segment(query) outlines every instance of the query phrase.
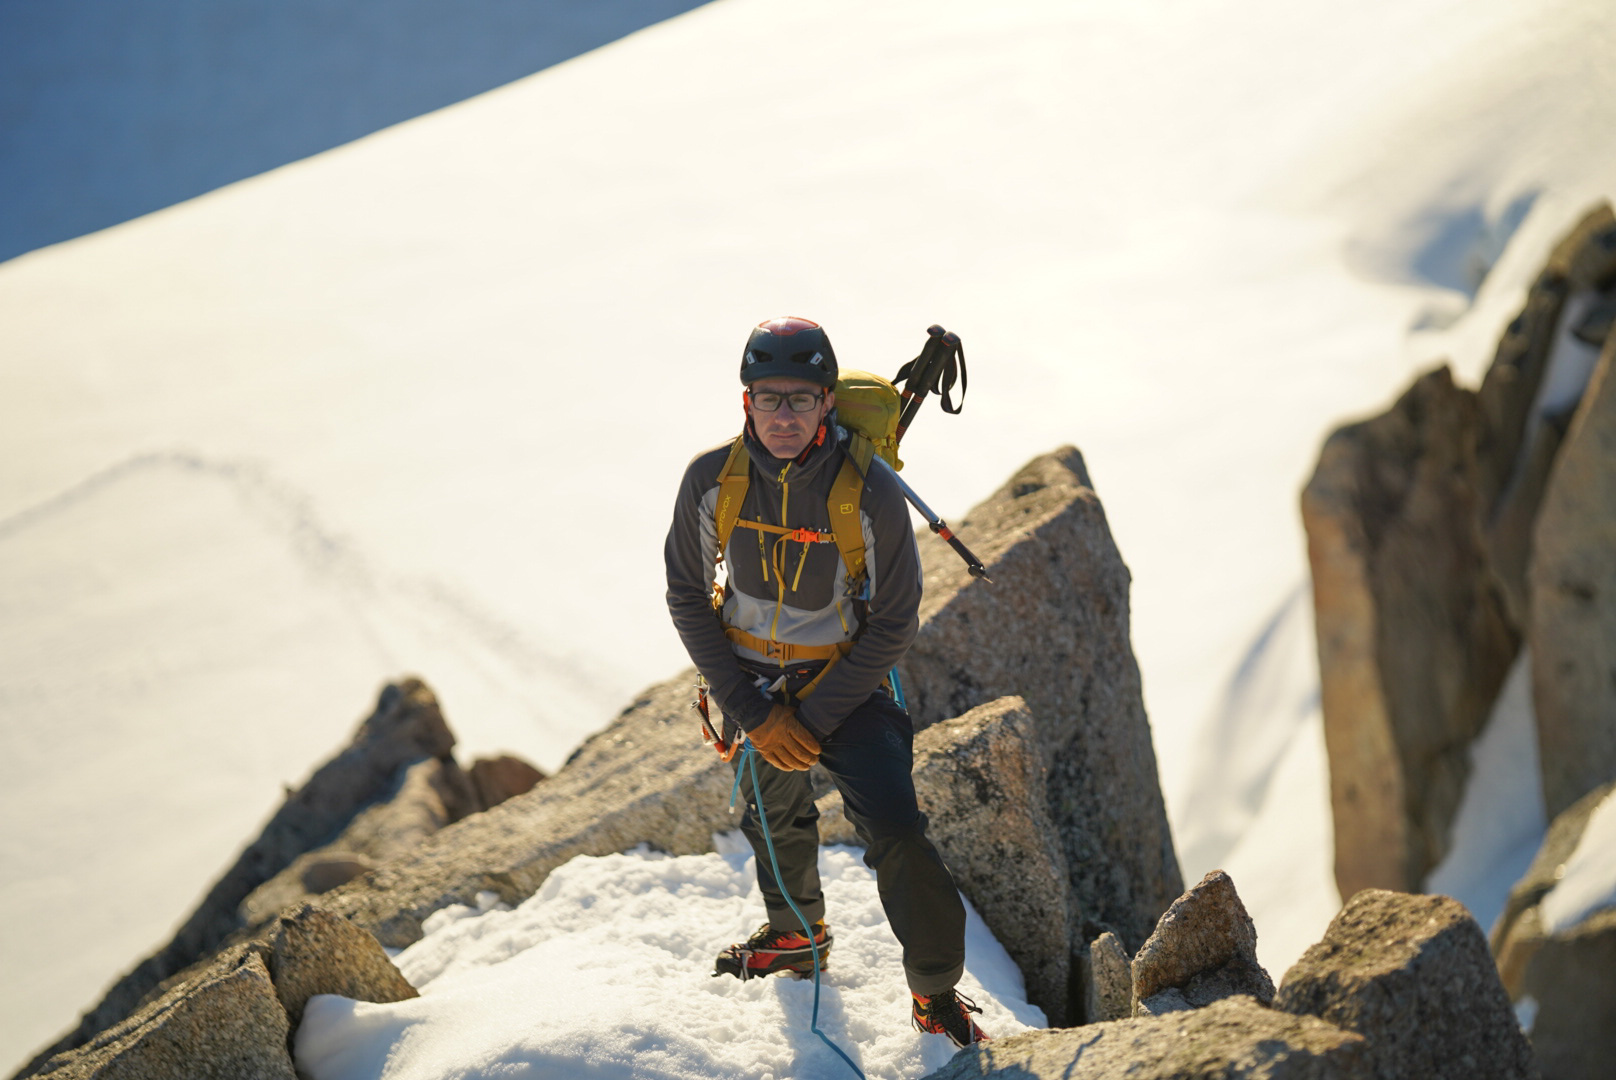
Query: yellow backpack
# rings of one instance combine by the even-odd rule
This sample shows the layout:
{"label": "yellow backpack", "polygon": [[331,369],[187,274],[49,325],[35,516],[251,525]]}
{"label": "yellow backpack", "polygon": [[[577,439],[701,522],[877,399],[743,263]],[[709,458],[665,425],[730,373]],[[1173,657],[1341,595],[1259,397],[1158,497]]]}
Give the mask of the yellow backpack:
{"label": "yellow backpack", "polygon": [[[898,440],[897,431],[902,404],[900,394],[891,381],[864,371],[850,370],[841,374],[835,387],[836,409],[841,423],[853,434],[863,436],[882,457],[897,471],[904,466],[898,455]],[[861,469],[867,468],[868,456],[860,462]]]}

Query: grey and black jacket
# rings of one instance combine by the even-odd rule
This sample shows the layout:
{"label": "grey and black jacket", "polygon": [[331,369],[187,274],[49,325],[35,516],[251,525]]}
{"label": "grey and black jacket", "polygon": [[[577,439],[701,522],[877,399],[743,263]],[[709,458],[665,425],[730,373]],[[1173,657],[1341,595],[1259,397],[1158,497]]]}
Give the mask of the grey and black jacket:
{"label": "grey and black jacket", "polygon": [[[872,466],[862,490],[860,516],[866,549],[867,594],[851,596],[843,561],[835,543],[804,543],[743,527],[735,528],[728,540],[723,623],[756,636],[803,645],[824,645],[856,639],[856,643],[798,707],[797,716],[817,737],[828,737],[879,685],[915,639],[922,585],[918,552],[904,496],[891,474]],[[767,718],[772,700],[760,685],[759,673],[779,668],[774,661],[726,639],[712,604],[717,548],[715,514],[720,474],[732,445],[728,442],[697,455],[688,465],[680,487],[665,547],[669,612],[686,649],[711,688],[710,695],[730,722],[750,731]],[[794,462],[774,458],[749,432],[744,436],[752,473],[739,518],[830,533],[826,499],[843,461],[845,437],[831,411],[825,427],[840,437],[812,447]]]}

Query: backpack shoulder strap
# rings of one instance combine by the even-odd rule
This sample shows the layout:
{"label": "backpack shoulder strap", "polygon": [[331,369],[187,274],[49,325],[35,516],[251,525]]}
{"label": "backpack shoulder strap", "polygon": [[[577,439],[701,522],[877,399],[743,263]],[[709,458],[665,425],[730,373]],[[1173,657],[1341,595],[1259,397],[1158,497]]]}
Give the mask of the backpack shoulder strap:
{"label": "backpack shoulder strap", "polygon": [[731,534],[740,515],[742,505],[749,486],[750,462],[742,436],[736,436],[728,457],[718,476],[719,493],[715,510],[715,527],[717,538],[718,558],[721,563]]}
{"label": "backpack shoulder strap", "polygon": [[864,484],[864,478],[874,452],[873,444],[859,433],[851,432],[844,459],[827,499],[827,508],[835,541],[845,566],[849,584],[856,588],[866,579],[866,552],[859,510]]}

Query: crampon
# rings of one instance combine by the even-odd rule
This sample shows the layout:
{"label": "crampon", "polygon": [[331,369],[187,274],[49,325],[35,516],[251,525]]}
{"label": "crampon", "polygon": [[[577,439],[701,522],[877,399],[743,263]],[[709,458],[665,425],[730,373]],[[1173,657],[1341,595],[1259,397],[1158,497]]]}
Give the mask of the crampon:
{"label": "crampon", "polygon": [[962,1049],[972,1044],[990,1040],[970,1017],[970,1013],[982,1013],[981,1009],[972,1001],[950,989],[930,996],[913,994],[912,1020],[915,1027],[922,1032],[945,1035],[957,1048]]}
{"label": "crampon", "polygon": [[[743,980],[774,974],[787,974],[800,978],[811,978],[814,973],[814,956],[808,938],[799,931],[777,930],[765,923],[745,942],[726,947],[717,957],[713,976],[732,975]],[[814,943],[818,949],[820,968],[824,966],[834,939],[821,920],[813,925]]]}

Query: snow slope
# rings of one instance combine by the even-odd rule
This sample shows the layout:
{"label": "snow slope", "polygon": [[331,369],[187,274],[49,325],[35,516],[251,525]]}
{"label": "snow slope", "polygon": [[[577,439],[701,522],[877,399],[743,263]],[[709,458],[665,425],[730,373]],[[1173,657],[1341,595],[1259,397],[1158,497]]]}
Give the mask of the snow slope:
{"label": "snow slope", "polygon": [[[553,872],[539,893],[514,910],[457,907],[432,916],[425,937],[394,960],[422,997],[384,1006],[330,996],[313,998],[296,1042],[297,1065],[314,1080],[474,1078],[514,1075],[707,1080],[771,1077],[813,1080],[848,1080],[853,1072],[809,1030],[813,1007],[812,980],[770,978],[746,982],[710,976],[714,955],[766,919],[748,845],[737,831],[725,838],[728,853],[674,858],[639,851],[600,859],[579,857]],[[874,877],[855,848],[822,848],[819,860],[835,939],[821,988],[820,1028],[872,1078],[914,1077],[932,1071],[953,1055],[946,1039],[912,1030],[899,946],[882,914]],[[1009,1034],[1046,1024],[1041,1011],[1026,1003],[1020,972],[968,907],[967,973],[959,989],[984,1008],[980,1022],[991,1032]]]}
{"label": "snow slope", "polygon": [[77,0],[60,4],[0,3],[0,192],[0,260],[113,225],[318,152],[533,73],[696,5],[699,0],[234,0],[226,8],[203,0],[165,0],[131,5],[117,0]]}
{"label": "snow slope", "polygon": [[[502,89],[122,226],[0,264],[0,747],[30,780],[0,791],[0,1056],[23,1057],[168,928],[300,775],[344,740],[382,678],[415,668],[435,683],[468,753],[511,748],[550,767],[641,687],[684,664],[661,607],[660,541],[682,463],[735,429],[735,356],[750,324],[789,311],[823,320],[846,364],[891,373],[938,320],[963,335],[975,378],[963,417],[926,416],[906,439],[906,479],[953,519],[1030,457],[1067,441],[1081,446],[1134,579],[1133,628],[1171,816],[1191,845],[1190,880],[1220,851],[1258,920],[1264,963],[1283,970],[1334,910],[1322,748],[1311,709],[1297,494],[1332,423],[1382,407],[1420,367],[1445,354],[1473,381],[1551,241],[1614,174],[1613,16],[1594,0],[1374,0],[1351,6],[1212,0],[974,3],[721,0]],[[136,839],[116,826],[167,799]]]}

